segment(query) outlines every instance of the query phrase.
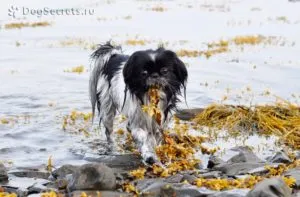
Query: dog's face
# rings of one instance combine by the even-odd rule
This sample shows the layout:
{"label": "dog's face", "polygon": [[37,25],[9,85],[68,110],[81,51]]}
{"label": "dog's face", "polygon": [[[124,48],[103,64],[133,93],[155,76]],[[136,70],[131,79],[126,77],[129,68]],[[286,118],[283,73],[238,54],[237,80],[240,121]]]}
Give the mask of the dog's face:
{"label": "dog's face", "polygon": [[184,64],[177,56],[174,52],[161,48],[154,50],[138,51],[132,54],[126,64],[123,70],[124,79],[127,86],[130,92],[138,97],[142,101],[143,96],[148,90],[152,86],[156,86],[162,89],[170,99],[172,96],[180,93],[181,88],[185,88],[187,77],[187,72],[186,68]]}

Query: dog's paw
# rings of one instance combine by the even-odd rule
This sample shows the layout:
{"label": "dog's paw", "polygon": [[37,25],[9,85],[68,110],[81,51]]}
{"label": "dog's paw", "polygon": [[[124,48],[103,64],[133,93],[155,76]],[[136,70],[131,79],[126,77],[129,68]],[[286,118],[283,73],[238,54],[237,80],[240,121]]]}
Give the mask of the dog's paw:
{"label": "dog's paw", "polygon": [[159,159],[157,157],[154,153],[148,152],[149,153],[142,154],[143,160],[146,166],[147,165],[152,165],[156,163],[160,163]]}

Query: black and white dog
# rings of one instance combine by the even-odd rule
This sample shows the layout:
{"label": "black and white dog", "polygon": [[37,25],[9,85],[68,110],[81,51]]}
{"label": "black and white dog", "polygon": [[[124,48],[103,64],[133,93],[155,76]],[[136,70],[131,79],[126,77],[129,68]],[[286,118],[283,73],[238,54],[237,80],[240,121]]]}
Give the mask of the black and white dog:
{"label": "black and white dog", "polygon": [[[131,134],[145,162],[151,164],[158,162],[155,152],[155,147],[161,143],[163,137],[162,132],[166,126],[170,118],[172,111],[176,109],[176,104],[179,100],[179,96],[183,91],[185,96],[187,77],[187,70],[183,62],[179,59],[175,53],[162,47],[155,50],[136,51],[130,56],[123,54],[121,48],[112,46],[109,41],[97,49],[92,55],[94,66],[90,78],[89,88],[93,114],[94,115],[96,106],[100,117],[100,123],[102,122],[106,130],[105,131],[108,142],[113,143],[111,136],[113,129],[113,120],[117,112],[125,115],[128,119],[128,123],[127,127]],[[159,101],[158,106],[162,113],[162,125],[158,124],[155,118],[151,117],[142,110],[142,105],[149,105],[149,97],[148,92],[149,88],[154,86],[159,87]]]}

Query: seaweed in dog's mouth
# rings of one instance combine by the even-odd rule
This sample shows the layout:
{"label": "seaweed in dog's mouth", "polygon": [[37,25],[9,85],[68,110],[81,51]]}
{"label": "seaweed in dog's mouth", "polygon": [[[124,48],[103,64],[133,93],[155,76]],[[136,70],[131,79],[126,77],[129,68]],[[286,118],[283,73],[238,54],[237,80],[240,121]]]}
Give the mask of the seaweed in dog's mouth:
{"label": "seaweed in dog's mouth", "polygon": [[142,107],[143,111],[147,113],[150,116],[154,118],[159,125],[161,125],[162,120],[162,115],[161,111],[158,106],[160,98],[159,93],[159,91],[160,87],[156,85],[152,85],[154,86],[150,86],[149,91],[148,89],[149,103],[148,105],[143,105]]}

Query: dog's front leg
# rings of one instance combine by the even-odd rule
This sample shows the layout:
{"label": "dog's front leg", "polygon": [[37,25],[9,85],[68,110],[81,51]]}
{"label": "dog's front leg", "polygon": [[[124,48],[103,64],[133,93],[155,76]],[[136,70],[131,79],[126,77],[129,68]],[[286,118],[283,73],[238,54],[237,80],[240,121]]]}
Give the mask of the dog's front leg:
{"label": "dog's front leg", "polygon": [[158,163],[158,159],[156,155],[155,150],[156,142],[154,137],[153,134],[141,128],[133,128],[135,129],[131,129],[131,133],[134,140],[136,144],[137,145],[143,159],[146,163],[151,165],[155,163]]}

